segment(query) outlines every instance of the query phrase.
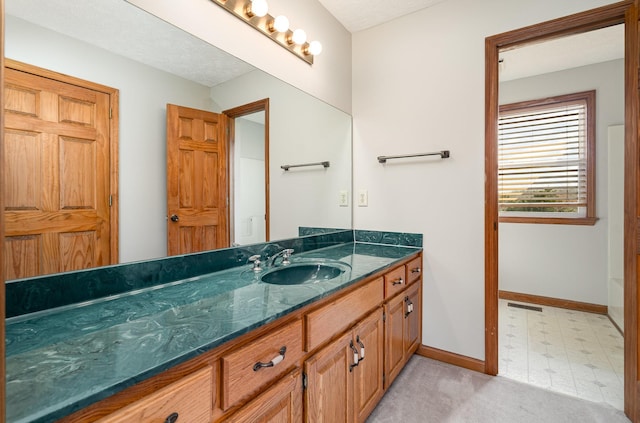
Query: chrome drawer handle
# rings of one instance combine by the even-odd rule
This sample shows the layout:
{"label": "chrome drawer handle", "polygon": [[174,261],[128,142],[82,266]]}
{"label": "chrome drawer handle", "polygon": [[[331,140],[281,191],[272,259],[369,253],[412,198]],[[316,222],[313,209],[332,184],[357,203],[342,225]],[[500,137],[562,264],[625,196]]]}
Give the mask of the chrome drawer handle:
{"label": "chrome drawer handle", "polygon": [[357,344],[360,346],[360,354],[359,361],[360,361],[364,360],[365,356],[365,347],[364,343],[360,340],[359,335],[358,335],[356,339]]}
{"label": "chrome drawer handle", "polygon": [[405,319],[406,318],[414,311],[414,305],[407,295],[404,300],[406,305]]}
{"label": "chrome drawer handle", "polygon": [[166,418],[164,423],[174,423],[178,420],[179,414],[176,412],[175,412],[171,414]]}
{"label": "chrome drawer handle", "polygon": [[357,349],[354,345],[353,340],[351,340],[349,346],[351,349],[353,353],[353,364],[349,364],[349,371],[352,372],[354,367],[357,367],[359,364],[359,354]]}
{"label": "chrome drawer handle", "polygon": [[421,268],[419,267],[417,267],[413,269],[412,268],[411,273],[419,273],[421,272]]}
{"label": "chrome drawer handle", "polygon": [[273,367],[275,366],[284,360],[286,351],[286,346],[282,346],[279,352],[279,355],[273,358],[270,362],[266,363],[260,362],[256,362],[253,367],[253,370],[256,371],[266,367]]}
{"label": "chrome drawer handle", "polygon": [[400,278],[392,282],[392,284],[393,286],[400,285],[404,283],[404,281],[402,277],[400,277]]}

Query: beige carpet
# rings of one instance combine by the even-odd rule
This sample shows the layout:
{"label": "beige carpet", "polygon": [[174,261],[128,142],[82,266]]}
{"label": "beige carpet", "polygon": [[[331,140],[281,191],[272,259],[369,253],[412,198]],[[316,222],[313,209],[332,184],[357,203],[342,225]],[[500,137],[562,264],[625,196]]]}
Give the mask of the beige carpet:
{"label": "beige carpet", "polygon": [[502,377],[494,377],[414,355],[369,418],[366,423],[389,423],[393,422],[412,423],[456,423],[460,422],[489,423],[545,423],[578,422],[582,423],[597,422],[607,423],[630,422],[622,412],[606,404],[592,402],[535,387]]}

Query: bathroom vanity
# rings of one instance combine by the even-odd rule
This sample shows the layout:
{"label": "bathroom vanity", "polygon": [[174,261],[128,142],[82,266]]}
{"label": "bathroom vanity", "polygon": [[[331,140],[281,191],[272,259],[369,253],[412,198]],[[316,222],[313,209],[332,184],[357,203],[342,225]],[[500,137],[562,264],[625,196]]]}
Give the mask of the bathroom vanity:
{"label": "bathroom vanity", "polygon": [[[162,279],[142,287],[78,303],[72,303],[10,317],[7,323],[7,390],[8,422],[196,422],[315,421],[364,421],[421,342],[422,249],[415,245],[393,245],[363,240],[385,241],[386,233],[347,231],[343,235],[327,234],[216,252],[234,264],[220,270],[168,281]],[[254,271],[247,258],[268,248],[272,251],[293,247],[292,263]],[[33,285],[7,291],[15,298],[28,298],[28,292],[39,292]],[[284,271],[285,277],[267,284],[265,275]],[[167,259],[179,268],[180,260],[193,260],[193,255]],[[311,276],[301,270],[313,268],[322,269]],[[219,262],[203,255],[199,262]]]}

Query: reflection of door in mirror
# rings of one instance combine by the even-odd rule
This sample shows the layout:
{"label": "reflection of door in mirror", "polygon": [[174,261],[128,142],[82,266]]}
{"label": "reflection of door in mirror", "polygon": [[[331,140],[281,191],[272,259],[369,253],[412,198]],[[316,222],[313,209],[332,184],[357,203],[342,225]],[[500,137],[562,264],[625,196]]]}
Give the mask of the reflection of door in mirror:
{"label": "reflection of door in mirror", "polygon": [[229,118],[230,129],[229,134],[229,174],[233,175],[230,202],[230,218],[234,229],[231,234],[231,241],[233,245],[243,245],[269,241],[269,185],[268,181],[269,157],[269,99],[264,99],[223,111]]}
{"label": "reflection of door in mirror", "polygon": [[[113,119],[110,112],[117,97],[116,90],[7,59],[5,74],[5,154],[7,158],[4,224],[5,228],[4,246],[7,262],[4,275],[6,279],[22,278],[117,263],[117,204],[113,203],[113,194],[118,191],[112,182],[117,180],[117,168],[112,167],[117,161],[117,142],[111,129]],[[117,113],[113,124],[117,127]]]}
{"label": "reflection of door in mirror", "polygon": [[227,209],[228,188],[226,135],[227,131],[226,116],[211,112],[167,104],[167,234],[167,249],[169,255],[184,254],[229,247],[229,229]]}

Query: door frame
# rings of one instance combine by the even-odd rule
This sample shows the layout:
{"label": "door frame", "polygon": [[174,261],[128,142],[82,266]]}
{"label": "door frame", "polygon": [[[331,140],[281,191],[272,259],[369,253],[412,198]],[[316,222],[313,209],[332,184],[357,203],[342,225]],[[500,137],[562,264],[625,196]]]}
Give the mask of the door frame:
{"label": "door frame", "polygon": [[[1,421],[6,415],[6,368],[5,329],[6,301],[4,276],[5,272],[4,254],[4,223],[0,227],[0,268],[0,377],[2,381],[0,384],[0,417]],[[4,90],[5,59],[4,55],[5,33],[3,29],[0,33],[0,99],[4,99]],[[4,157],[4,106],[0,111],[0,169],[4,169],[5,164]],[[4,221],[4,171],[0,171],[0,221]],[[0,22],[4,29],[4,0],[0,0]]]}
{"label": "door frame", "polygon": [[235,224],[234,219],[235,202],[234,199],[234,179],[230,176],[234,173],[235,141],[235,119],[247,115],[263,111],[265,115],[264,129],[265,179],[265,241],[270,241],[270,230],[269,169],[269,98],[263,99],[222,111],[229,119],[229,130],[227,140],[229,183],[229,194],[228,220],[230,228],[229,234],[231,242],[234,241],[233,236]]}
{"label": "door frame", "polygon": [[638,242],[638,175],[639,166],[638,155],[638,114],[640,110],[638,92],[639,47],[638,40],[638,11],[634,1],[628,0],[489,37],[485,41],[485,343],[485,374],[497,375],[498,369],[498,197],[497,179],[498,65],[499,51],[528,43],[581,33],[623,23],[625,24],[625,176],[624,199],[624,375],[624,411],[631,421],[638,421],[637,411],[638,407],[638,309]]}
{"label": "door frame", "polygon": [[[10,59],[4,58],[3,72],[5,67],[15,70],[87,89],[109,95],[110,118],[109,123],[109,176],[109,191],[110,195],[109,206],[110,243],[109,252],[109,262],[103,265],[115,264],[119,263],[119,189],[118,185],[119,159],[118,153],[119,127],[119,90],[114,88],[53,71],[33,65]],[[4,129],[4,122],[1,127]],[[2,80],[4,86],[4,76]]]}

